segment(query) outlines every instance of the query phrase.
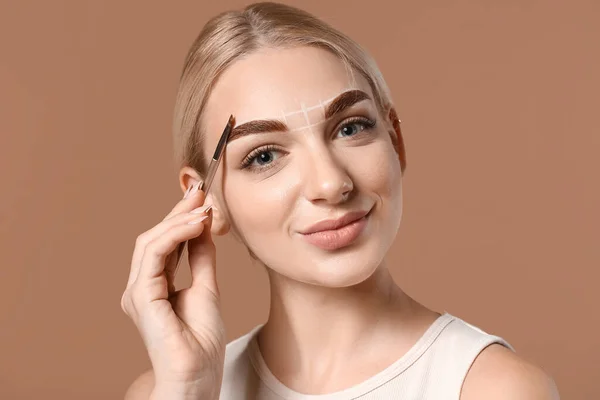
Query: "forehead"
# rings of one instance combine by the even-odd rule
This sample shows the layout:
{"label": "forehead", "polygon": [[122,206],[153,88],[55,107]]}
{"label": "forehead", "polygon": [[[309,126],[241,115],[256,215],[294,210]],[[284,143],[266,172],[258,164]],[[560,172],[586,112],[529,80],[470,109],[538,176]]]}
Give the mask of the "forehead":
{"label": "forehead", "polygon": [[[219,78],[208,100],[203,114],[202,123],[207,135],[206,144],[214,147],[231,113],[236,117],[236,125],[257,119],[269,119],[274,118],[283,119],[284,115],[298,116],[303,110],[310,109],[311,113],[322,112],[321,105],[350,88],[360,89],[371,95],[370,87],[363,77],[345,66],[337,56],[325,50],[313,47],[299,47],[288,49],[263,49],[233,63]],[[290,128],[300,127],[304,119],[288,118]]]}

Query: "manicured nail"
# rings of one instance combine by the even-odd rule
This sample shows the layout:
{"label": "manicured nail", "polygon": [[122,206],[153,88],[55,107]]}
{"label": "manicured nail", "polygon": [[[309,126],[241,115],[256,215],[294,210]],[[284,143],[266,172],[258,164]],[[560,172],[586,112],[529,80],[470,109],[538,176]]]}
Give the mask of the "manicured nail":
{"label": "manicured nail", "polygon": [[201,217],[200,217],[189,222],[187,223],[191,225],[200,223],[209,217],[205,215]]}
{"label": "manicured nail", "polygon": [[212,205],[205,205],[195,209],[190,212],[192,214],[200,214],[206,212],[208,212],[212,207]]}
{"label": "manicured nail", "polygon": [[192,185],[188,187],[184,194],[183,198],[186,199],[188,196],[190,192],[193,187],[193,185]]}
{"label": "manicured nail", "polygon": [[198,193],[199,186],[201,185],[201,181],[197,182],[193,185],[189,195],[190,197],[196,195],[194,194]]}

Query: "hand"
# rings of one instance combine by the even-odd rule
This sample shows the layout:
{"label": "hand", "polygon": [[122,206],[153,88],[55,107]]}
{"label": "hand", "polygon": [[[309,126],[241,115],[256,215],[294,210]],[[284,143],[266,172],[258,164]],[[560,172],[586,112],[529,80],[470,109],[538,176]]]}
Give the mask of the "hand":
{"label": "hand", "polygon": [[[121,300],[121,308],[135,323],[147,348],[155,376],[155,387],[177,388],[183,392],[203,392],[218,391],[221,385],[226,337],[220,310],[220,297],[216,279],[216,249],[211,237],[212,211],[206,213],[203,206],[205,194],[198,189],[198,182],[161,222],[138,237],[133,254],[128,283]],[[192,282],[190,287],[176,291],[173,284],[176,270],[174,256],[177,246],[188,239],[189,264],[191,268]],[[200,213],[190,213],[194,210]]]}

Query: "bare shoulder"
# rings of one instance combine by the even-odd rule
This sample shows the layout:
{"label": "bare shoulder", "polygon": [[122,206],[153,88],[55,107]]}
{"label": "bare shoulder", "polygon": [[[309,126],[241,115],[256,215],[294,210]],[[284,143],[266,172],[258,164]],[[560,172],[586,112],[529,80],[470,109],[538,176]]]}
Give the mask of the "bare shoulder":
{"label": "bare shoulder", "polygon": [[151,370],[146,371],[136,378],[133,383],[129,387],[124,398],[126,400],[148,400],[154,388],[154,374],[152,368]]}
{"label": "bare shoulder", "polygon": [[494,343],[481,352],[474,362],[465,379],[461,393],[460,400],[469,400],[484,399],[491,400],[559,400],[558,390],[552,378],[540,368],[526,361],[504,346]]}

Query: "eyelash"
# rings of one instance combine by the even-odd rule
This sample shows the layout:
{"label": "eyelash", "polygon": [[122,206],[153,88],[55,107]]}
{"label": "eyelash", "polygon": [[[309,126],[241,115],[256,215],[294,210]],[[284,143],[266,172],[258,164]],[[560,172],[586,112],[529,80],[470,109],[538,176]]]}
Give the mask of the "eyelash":
{"label": "eyelash", "polygon": [[[250,152],[243,160],[240,167],[243,169],[256,170],[264,170],[269,168],[272,163],[266,166],[254,166],[252,165],[256,158],[261,154],[279,150],[275,145],[270,144],[258,148]],[[354,137],[362,132],[370,130],[374,128],[376,124],[376,122],[368,118],[362,117],[351,117],[343,122],[336,131],[336,134],[346,127],[354,125],[362,125],[363,128],[356,134],[350,137]]]}

